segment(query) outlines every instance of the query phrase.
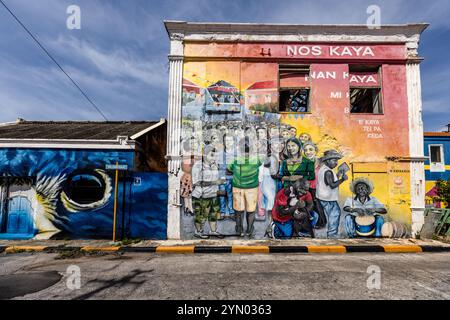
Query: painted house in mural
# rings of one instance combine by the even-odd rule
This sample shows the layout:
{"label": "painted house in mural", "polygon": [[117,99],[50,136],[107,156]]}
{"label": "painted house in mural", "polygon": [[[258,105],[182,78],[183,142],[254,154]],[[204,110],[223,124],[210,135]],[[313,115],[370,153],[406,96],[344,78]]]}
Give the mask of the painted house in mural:
{"label": "painted house in mural", "polygon": [[278,108],[278,87],[276,81],[260,81],[253,84],[245,90],[245,108],[248,110],[258,111],[275,110]]}
{"label": "painted house in mural", "polygon": [[435,202],[433,198],[437,196],[436,187],[436,182],[440,180],[446,181],[450,179],[450,132],[426,132],[424,135],[424,153],[427,158],[425,165],[426,191],[426,201],[428,206],[441,207],[446,207],[440,202]]}
{"label": "painted house in mural", "polygon": [[0,239],[100,238],[107,239],[112,238],[113,222],[113,207],[115,188],[115,170],[109,170],[108,166],[118,164],[125,170],[120,172],[118,184],[117,238],[133,238],[166,239],[167,205],[167,168],[165,164],[166,132],[166,121],[146,122],[45,122],[26,121],[20,119],[16,122],[0,124]]}
{"label": "painted house in mural", "polygon": [[203,90],[197,85],[185,79],[183,81],[183,89],[184,87],[182,100],[184,105],[195,104],[196,100],[201,99],[201,95]]}
{"label": "painted house in mural", "polygon": [[240,94],[238,88],[237,88],[226,81],[221,80],[206,88],[205,105],[205,110],[206,114],[216,114],[237,113],[241,113]]}
{"label": "painted house in mural", "polygon": [[[340,238],[353,237],[398,237],[416,234],[422,227],[425,193],[425,183],[421,103],[419,39],[428,24],[387,25],[379,29],[368,29],[366,25],[315,25],[204,23],[166,21],[165,25],[170,39],[170,78],[168,112],[168,167],[169,177],[168,238],[179,239],[248,238],[252,239],[318,237]],[[193,95],[197,97],[186,102],[179,97]]]}

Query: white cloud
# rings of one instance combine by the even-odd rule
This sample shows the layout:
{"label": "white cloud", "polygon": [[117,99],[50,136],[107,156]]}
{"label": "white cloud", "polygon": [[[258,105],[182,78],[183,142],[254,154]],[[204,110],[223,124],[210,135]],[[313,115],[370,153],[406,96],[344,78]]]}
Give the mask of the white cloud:
{"label": "white cloud", "polygon": [[131,78],[148,84],[157,89],[161,89],[167,85],[165,64],[164,60],[151,61],[139,56],[128,50],[123,49],[104,51],[95,47],[83,40],[78,40],[73,37],[66,38],[60,37],[56,40],[49,43],[50,47],[56,52],[63,53],[68,62],[75,59],[83,59],[89,62],[96,67],[97,71],[102,73],[104,77],[115,78]]}
{"label": "white cloud", "polygon": [[[19,117],[31,119],[65,120],[69,119],[102,120],[101,117],[61,72],[57,67],[34,67],[12,64],[0,56],[0,65],[4,66],[0,75],[0,121],[11,121]],[[118,78],[106,78],[74,68],[66,67],[66,71],[76,80],[88,95],[101,109],[109,119],[156,119],[165,114],[165,107],[157,108],[151,102],[155,102],[159,106],[165,106],[165,91],[147,90],[148,85],[140,83],[133,84],[131,81]],[[153,117],[152,110],[158,115]]]}

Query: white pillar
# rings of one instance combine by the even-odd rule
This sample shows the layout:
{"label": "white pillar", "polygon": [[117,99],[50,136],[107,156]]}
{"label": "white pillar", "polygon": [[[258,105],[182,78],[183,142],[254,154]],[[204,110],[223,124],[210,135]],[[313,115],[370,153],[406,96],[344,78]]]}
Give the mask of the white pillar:
{"label": "white pillar", "polygon": [[182,93],[183,61],[183,35],[175,34],[171,36],[171,48],[169,58],[169,84],[168,107],[167,156],[168,162],[168,206],[167,239],[180,239],[180,235],[181,227],[180,222],[181,214],[180,191],[181,143],[181,115]]}
{"label": "white pillar", "polygon": [[425,195],[425,182],[424,159],[424,142],[422,114],[421,80],[420,77],[420,58],[413,58],[408,61],[406,66],[407,80],[408,109],[409,119],[409,137],[411,164],[410,165],[411,189],[412,230],[413,237],[419,233],[424,223]]}

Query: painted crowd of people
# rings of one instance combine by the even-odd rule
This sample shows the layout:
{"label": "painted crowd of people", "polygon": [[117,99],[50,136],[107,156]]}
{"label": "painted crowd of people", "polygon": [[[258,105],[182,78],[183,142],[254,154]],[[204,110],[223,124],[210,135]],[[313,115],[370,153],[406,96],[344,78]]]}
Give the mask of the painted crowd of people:
{"label": "painted crowd of people", "polygon": [[[296,128],[286,124],[262,122],[245,124],[241,121],[220,121],[220,122],[192,125],[187,123],[183,125],[181,195],[184,201],[184,212],[194,216],[195,236],[202,239],[228,236],[253,237],[255,232],[255,221],[265,221],[267,226],[265,235],[272,238],[285,239],[296,237],[315,237],[315,230],[326,228],[327,237],[332,238],[338,237],[341,210],[338,203],[340,185],[348,179],[346,173],[349,167],[344,163],[335,170],[342,155],[333,149],[325,151],[322,157],[318,158],[319,149],[308,133],[298,133]],[[343,208],[351,217],[345,219],[345,226],[349,236],[356,236],[353,216],[362,212],[362,209],[353,211],[353,202]],[[235,223],[235,234],[222,234],[218,232],[218,221],[231,218]],[[386,210],[378,209],[372,213],[384,214]],[[372,204],[383,209],[381,204],[372,200]],[[209,224],[209,233],[204,227]],[[378,218],[377,225],[383,222]],[[365,202],[357,204],[364,206]]]}

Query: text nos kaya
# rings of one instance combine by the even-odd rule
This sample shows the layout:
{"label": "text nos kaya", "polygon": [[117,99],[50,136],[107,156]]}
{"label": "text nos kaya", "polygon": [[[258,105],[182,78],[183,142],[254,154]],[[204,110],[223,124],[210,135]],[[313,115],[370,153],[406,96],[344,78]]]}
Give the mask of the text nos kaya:
{"label": "text nos kaya", "polygon": [[301,46],[289,45],[286,47],[288,56],[321,56],[328,52],[328,56],[343,57],[347,56],[350,57],[374,57],[375,55],[372,48],[368,46],[331,46],[327,47],[319,46]]}

